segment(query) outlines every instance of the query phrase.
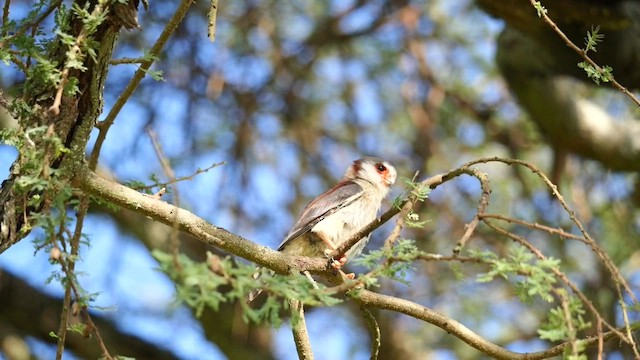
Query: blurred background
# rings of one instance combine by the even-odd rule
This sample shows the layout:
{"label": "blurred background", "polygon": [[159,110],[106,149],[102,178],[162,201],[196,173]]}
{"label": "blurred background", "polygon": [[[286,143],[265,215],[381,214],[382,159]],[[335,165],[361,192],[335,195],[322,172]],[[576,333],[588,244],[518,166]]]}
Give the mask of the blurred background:
{"label": "blurred background", "polygon": [[[153,129],[178,177],[225,162],[177,186],[180,205],[213,224],[275,249],[306,203],[337,181],[352,161],[364,155],[381,156],[396,165],[400,176],[410,178],[419,170],[419,179],[454,168],[469,160],[491,155],[529,160],[550,176],[592,234],[633,284],[637,286],[640,185],[640,129],[637,106],[606,84],[597,87],[576,64],[580,61],[538,17],[528,1],[471,0],[271,1],[220,1],[215,44],[207,39],[208,2],[197,1],[153,68],[164,73],[164,82],[146,77],[112,126],[100,156],[100,171],[122,182],[135,180],[150,183],[153,174],[167,181],[146,130]],[[126,210],[115,211],[95,205],[84,228],[91,244],[82,248],[79,280],[88,291],[96,293],[93,313],[108,348],[114,353],[145,359],[297,359],[289,327],[275,328],[244,324],[238,304],[226,304],[218,313],[208,310],[199,318],[174,300],[174,286],[148,253],[153,249],[169,249],[169,228]],[[412,300],[450,316],[491,341],[519,352],[541,350],[551,346],[539,340],[536,331],[549,307],[546,303],[521,304],[508,282],[476,283],[476,276],[484,267],[420,261],[410,276],[411,286],[384,280],[378,291]],[[10,349],[26,345],[37,359],[52,359],[56,351],[48,332],[57,330],[63,286],[47,281],[59,268],[48,263],[48,253],[36,252],[32,240],[39,235],[38,230],[0,256],[0,358],[11,359]],[[640,86],[640,1],[556,1],[547,3],[549,14],[578,46],[584,46],[585,33],[599,24],[606,37],[593,55],[597,62],[611,66],[616,79],[632,89]],[[414,239],[421,250],[449,255],[475,213],[480,192],[477,180],[465,176],[436,189],[417,210],[427,223],[424,229],[404,229],[403,237]],[[571,222],[533,174],[516,166],[486,165],[493,188],[489,211],[570,230]],[[377,312],[382,334],[381,359],[481,359],[480,353],[436,327],[395,313]],[[306,320],[317,359],[368,359],[370,340],[366,324],[354,303],[310,311]],[[620,324],[612,281],[588,248],[580,244],[523,229],[519,232],[550,256],[562,259],[562,269],[579,285],[611,322]],[[140,57],[154,42],[177,7],[177,1],[154,1],[138,14],[142,30],[121,33],[115,58]],[[106,114],[138,66],[125,64],[111,67],[105,88]],[[505,254],[509,242],[480,226],[468,247]],[[94,359],[101,353],[93,341],[70,334],[67,358]],[[0,66],[0,84],[7,95],[25,80],[15,66]],[[183,252],[197,260],[205,260],[206,245],[185,237],[180,244]],[[5,179],[17,150],[0,144],[0,178]],[[19,20],[31,10],[30,2],[11,1],[10,18]],[[376,232],[367,249],[378,248],[390,229],[387,225]],[[16,124],[2,111],[0,129]],[[404,181],[397,181],[392,197],[401,194]],[[613,348],[610,359],[627,357]],[[173,202],[175,191],[162,198]]]}

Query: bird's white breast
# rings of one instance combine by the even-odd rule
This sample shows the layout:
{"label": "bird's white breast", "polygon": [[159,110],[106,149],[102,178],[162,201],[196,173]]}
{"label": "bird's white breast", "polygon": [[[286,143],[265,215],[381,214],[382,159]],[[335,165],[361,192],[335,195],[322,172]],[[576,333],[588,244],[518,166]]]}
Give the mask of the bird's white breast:
{"label": "bird's white breast", "polygon": [[[381,206],[381,202],[385,195],[377,191],[366,191],[371,189],[365,189],[360,197],[349,205],[328,216],[313,227],[311,231],[317,233],[325,239],[331,241],[336,247],[346,241],[376,218],[377,213]],[[346,253],[347,259],[359,254],[365,246],[369,236],[366,236]]]}

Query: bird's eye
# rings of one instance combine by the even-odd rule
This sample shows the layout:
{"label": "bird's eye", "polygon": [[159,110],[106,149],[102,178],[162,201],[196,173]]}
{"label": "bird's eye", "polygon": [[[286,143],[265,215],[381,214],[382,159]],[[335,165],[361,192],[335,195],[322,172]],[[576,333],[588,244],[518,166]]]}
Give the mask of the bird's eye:
{"label": "bird's eye", "polygon": [[383,173],[387,172],[387,168],[381,163],[377,163],[379,164],[376,164],[376,168],[379,173]]}

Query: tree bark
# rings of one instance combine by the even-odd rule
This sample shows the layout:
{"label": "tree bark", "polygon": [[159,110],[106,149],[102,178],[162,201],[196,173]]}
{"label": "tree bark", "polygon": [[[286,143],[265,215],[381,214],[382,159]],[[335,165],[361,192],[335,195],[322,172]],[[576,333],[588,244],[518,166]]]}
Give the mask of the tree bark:
{"label": "tree bark", "polygon": [[[103,90],[109,64],[120,28],[120,22],[108,17],[91,37],[96,44],[95,57],[84,54],[83,64],[86,71],[69,70],[68,79],[77,79],[78,91],[72,95],[63,95],[59,107],[59,112],[50,110],[58,88],[44,88],[35,78],[27,77],[23,99],[33,110],[33,115],[19,119],[19,129],[25,130],[41,126],[50,126],[55,135],[63,141],[64,145],[70,151],[57,158],[51,157],[45,165],[52,169],[62,169],[58,176],[58,180],[70,182],[84,161],[85,150],[91,132],[103,108]],[[27,174],[20,167],[26,160],[22,150],[12,166],[9,178],[3,181],[0,191],[0,254],[19,241],[29,233],[31,216],[41,210],[28,206],[27,201],[35,193],[19,194],[14,189],[15,180],[24,175],[38,176],[41,174]],[[59,67],[63,68],[68,47],[59,36],[54,40],[48,59],[58,59]],[[82,19],[74,16],[70,21],[70,31],[73,36],[79,36],[84,30]],[[83,1],[77,1],[82,5]]]}

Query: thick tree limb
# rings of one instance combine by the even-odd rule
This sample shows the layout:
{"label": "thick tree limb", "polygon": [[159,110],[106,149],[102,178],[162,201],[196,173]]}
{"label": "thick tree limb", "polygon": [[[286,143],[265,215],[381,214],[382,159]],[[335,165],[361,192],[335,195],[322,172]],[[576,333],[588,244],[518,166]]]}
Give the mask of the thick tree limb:
{"label": "thick tree limb", "polygon": [[219,248],[273,270],[281,274],[288,274],[292,272],[305,270],[315,273],[332,273],[328,262],[323,260],[299,256],[289,256],[249,241],[222,228],[211,225],[201,218],[186,210],[178,208],[163,201],[147,196],[132,189],[97,175],[85,167],[80,173],[78,179],[78,186],[89,193],[123,207],[152,218],[168,225],[177,225],[180,230],[208,244]]}
{"label": "thick tree limb", "polygon": [[[84,151],[97,118],[102,111],[103,101],[103,90],[109,63],[120,27],[109,18],[103,22],[93,34],[85,34],[83,19],[75,15],[70,23],[70,34],[79,38],[86,36],[96,44],[95,56],[77,56],[83,60],[84,71],[64,69],[66,76],[77,80],[78,91],[71,95],[60,96],[53,102],[53,94],[59,93],[59,89],[42,89],[43,84],[38,84],[36,80],[28,78],[25,88],[32,92],[24,95],[33,109],[33,115],[19,120],[21,129],[25,130],[48,125],[54,134],[63,141],[64,146],[71,151],[57,158],[50,157],[44,165],[51,168],[65,169],[58,176],[59,182],[70,179],[84,160]],[[0,190],[0,253],[19,241],[28,234],[30,213],[40,211],[27,205],[31,194],[18,194],[14,189],[14,184],[17,178],[24,175],[36,176],[39,174],[27,174],[20,171],[20,166],[24,161],[22,152],[14,164],[10,177],[2,183]],[[65,58],[66,46],[61,36],[51,46],[50,58],[59,60],[62,65],[68,60]],[[50,97],[45,96],[36,92],[50,93]],[[53,103],[55,107],[53,112],[48,111]]]}

